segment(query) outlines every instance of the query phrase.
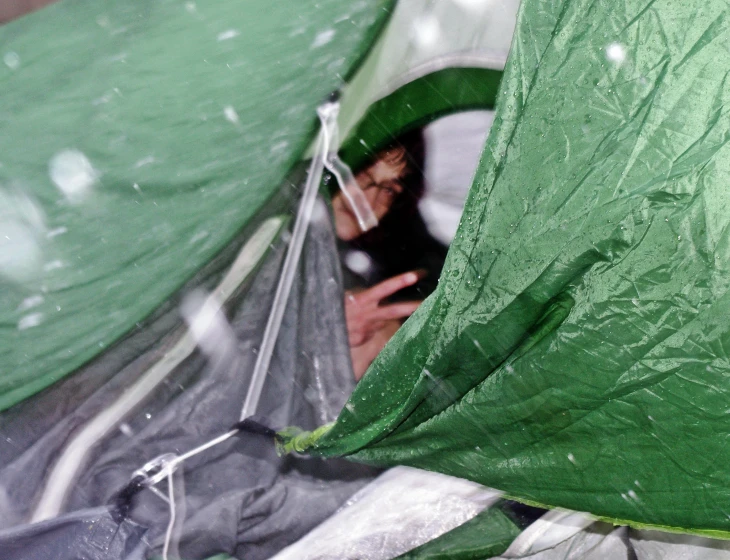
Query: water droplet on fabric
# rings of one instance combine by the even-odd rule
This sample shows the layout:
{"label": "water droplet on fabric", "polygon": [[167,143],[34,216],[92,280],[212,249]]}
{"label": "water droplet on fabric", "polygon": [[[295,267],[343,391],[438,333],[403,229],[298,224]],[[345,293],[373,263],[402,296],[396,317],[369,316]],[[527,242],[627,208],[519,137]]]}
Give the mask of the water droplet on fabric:
{"label": "water droplet on fabric", "polygon": [[39,237],[45,234],[42,215],[29,199],[6,196],[0,190],[0,276],[21,284],[28,282],[37,276],[41,269],[43,252],[40,243]]}
{"label": "water droplet on fabric", "polygon": [[44,302],[44,297],[41,295],[34,295],[26,298],[22,301],[20,305],[17,309],[17,311],[24,311],[37,306]]}
{"label": "water droplet on fabric", "polygon": [[62,226],[49,231],[46,236],[50,239],[68,232],[67,228],[63,226]]}
{"label": "water droplet on fabric", "polygon": [[34,313],[22,317],[18,323],[17,327],[19,331],[27,330],[27,329],[35,327],[41,324],[43,319],[43,313]]}
{"label": "water droplet on fabric", "polygon": [[310,217],[310,223],[317,224],[321,224],[328,223],[329,218],[329,214],[328,209],[326,205],[323,200],[317,199],[314,204],[312,209],[312,213]]}
{"label": "water droplet on fabric", "polygon": [[62,261],[58,260],[54,260],[47,263],[43,266],[43,270],[47,272],[50,271],[64,267],[64,263]]}
{"label": "water droplet on fabric", "polygon": [[229,105],[224,108],[224,114],[226,119],[233,124],[239,124],[240,120],[237,112],[233,107]]}
{"label": "water droplet on fabric", "polygon": [[3,62],[4,62],[6,66],[12,70],[18,69],[20,65],[20,58],[18,54],[14,52],[10,51],[5,54],[3,58]]}
{"label": "water droplet on fabric", "polygon": [[335,35],[335,29],[327,29],[317,34],[314,39],[310,47],[312,49],[320,47],[327,44],[332,41]]}
{"label": "water droplet on fabric", "polygon": [[229,40],[234,38],[240,35],[239,30],[229,29],[218,34],[217,39],[218,42]]}
{"label": "water droplet on fabric", "polygon": [[192,236],[189,242],[189,244],[194,244],[209,236],[209,232],[206,230],[201,230]]}
{"label": "water droplet on fabric", "polygon": [[155,162],[155,157],[150,155],[137,161],[134,166],[135,168],[139,168],[153,163]]}
{"label": "water droplet on fabric", "polygon": [[78,203],[86,197],[99,176],[86,156],[78,150],[63,150],[55,155],[49,163],[49,174],[52,181],[62,192],[71,203]]}
{"label": "water droplet on fabric", "polygon": [[270,152],[273,153],[280,152],[287,148],[289,144],[286,140],[278,142],[271,147]]}
{"label": "water droplet on fabric", "polygon": [[620,65],[625,61],[626,55],[626,49],[622,44],[618,43],[612,43],[606,47],[606,58],[611,62]]}

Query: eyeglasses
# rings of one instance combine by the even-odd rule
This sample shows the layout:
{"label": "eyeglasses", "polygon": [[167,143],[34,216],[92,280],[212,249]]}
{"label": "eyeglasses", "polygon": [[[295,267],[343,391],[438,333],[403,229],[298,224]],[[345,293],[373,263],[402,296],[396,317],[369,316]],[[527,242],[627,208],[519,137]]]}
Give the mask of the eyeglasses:
{"label": "eyeglasses", "polygon": [[366,192],[374,189],[378,190],[373,204],[384,203],[390,204],[403,190],[402,185],[397,181],[386,181],[378,183],[369,172],[364,172],[368,179],[368,183],[360,187],[363,192]]}

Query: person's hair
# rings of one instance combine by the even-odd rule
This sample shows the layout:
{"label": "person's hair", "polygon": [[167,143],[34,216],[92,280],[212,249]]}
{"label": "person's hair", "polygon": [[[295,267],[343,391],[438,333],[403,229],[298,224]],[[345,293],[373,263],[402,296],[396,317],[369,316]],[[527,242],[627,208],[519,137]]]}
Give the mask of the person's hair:
{"label": "person's hair", "polygon": [[379,151],[375,159],[367,162],[362,168],[368,167],[385,153],[398,148],[403,148],[406,165],[403,175],[399,181],[403,188],[394,200],[388,212],[380,221],[379,225],[371,231],[366,232],[355,240],[357,245],[365,249],[384,242],[393,235],[397,236],[400,230],[408,225],[418,214],[419,201],[423,196],[425,188],[424,178],[425,148],[425,140],[421,129],[417,128],[402,134],[387,144]]}
{"label": "person's hair", "polygon": [[415,129],[399,136],[379,151],[377,157],[368,162],[368,166],[377,161],[394,148],[403,148],[406,167],[400,181],[403,189],[395,198],[388,212],[382,217],[378,226],[347,243],[348,248],[364,251],[370,258],[374,268],[368,273],[366,281],[372,284],[401,273],[413,270],[421,270],[427,274],[415,285],[405,289],[390,297],[390,301],[422,300],[436,289],[440,272],[446,255],[446,248],[431,236],[419,212],[419,203],[425,192],[424,164],[425,160],[425,141],[422,129]]}
{"label": "person's hair", "polygon": [[406,164],[406,169],[401,180],[403,188],[401,195],[394,200],[393,209],[399,206],[412,212],[417,211],[418,203],[423,196],[425,187],[424,178],[425,148],[425,142],[422,130],[418,128],[399,136],[385,149],[403,148],[405,152]]}

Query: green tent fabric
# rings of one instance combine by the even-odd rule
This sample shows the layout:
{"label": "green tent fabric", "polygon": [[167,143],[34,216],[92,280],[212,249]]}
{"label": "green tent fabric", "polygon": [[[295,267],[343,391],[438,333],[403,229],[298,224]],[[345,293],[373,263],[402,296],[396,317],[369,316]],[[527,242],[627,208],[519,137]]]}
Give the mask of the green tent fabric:
{"label": "green tent fabric", "polygon": [[730,347],[730,209],[728,197],[730,119],[728,115],[728,4],[723,1],[628,0],[621,3],[587,0],[523,1],[490,137],[439,287],[389,343],[358,386],[336,423],[311,433],[284,432],[284,447],[380,465],[406,464],[463,477],[500,489],[524,501],[585,511],[619,522],[730,537],[730,476],[722,466],[728,460]]}
{"label": "green tent fabric", "polygon": [[503,553],[520,533],[520,528],[498,507],[496,506],[485,510],[459,527],[398,557],[398,560],[483,560]]}
{"label": "green tent fabric", "polygon": [[[403,86],[428,75],[450,68],[479,68],[502,72],[506,62],[515,26],[520,0],[398,0],[387,26],[369,52],[368,58],[357,73],[344,89],[339,123],[343,138],[349,136],[374,103],[391,95]],[[430,88],[421,90],[424,96],[435,92]]]}
{"label": "green tent fabric", "polygon": [[119,2],[112,0],[63,0],[0,27],[0,228],[0,410],[6,409],[78,368],[144,319],[225,246],[249,222],[260,220],[257,214],[302,154],[317,125],[315,108],[328,94],[341,86],[387,18],[392,1],[302,0],[295,4],[264,1],[198,3],[173,0]]}
{"label": "green tent fabric", "polygon": [[476,109],[493,109],[502,75],[501,71],[483,68],[448,68],[427,75],[408,83],[391,94],[374,103],[368,110],[359,125],[343,145],[341,151],[341,158],[354,168],[358,168],[374,157],[383,146],[407,130],[423,126],[440,117],[451,113]]}

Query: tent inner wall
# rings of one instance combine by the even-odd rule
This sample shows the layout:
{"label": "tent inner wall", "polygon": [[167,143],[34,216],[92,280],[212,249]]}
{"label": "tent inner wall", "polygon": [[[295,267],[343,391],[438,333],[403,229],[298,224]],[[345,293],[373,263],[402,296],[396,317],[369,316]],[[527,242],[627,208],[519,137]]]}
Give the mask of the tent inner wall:
{"label": "tent inner wall", "polygon": [[[214,331],[216,355],[195,352],[180,363],[150,396],[90,450],[86,464],[68,492],[63,509],[72,516],[92,514],[93,508],[106,503],[129,482],[132,472],[159,454],[185,452],[221,434],[238,421],[287,244],[283,237],[275,242],[257,271],[231,298],[226,307],[231,326],[222,325],[223,331]],[[374,470],[347,462],[277,456],[271,441],[244,434],[183,464],[186,518],[179,549],[183,557],[202,558],[221,552],[254,559],[266,559],[333,513],[345,500],[373,477]],[[0,524],[18,528],[0,535],[0,548],[30,531],[36,541],[59,539],[58,524],[25,526],[61,451],[91,419],[113,406],[131,384],[163,357],[185,331],[175,303],[171,301],[155,318],[84,369],[2,415],[5,437],[0,456],[0,482],[4,498],[0,503]],[[311,428],[334,419],[354,387],[344,324],[340,271],[328,209],[320,200],[311,224],[299,270],[290,298],[258,412],[269,426],[303,425]],[[168,505],[147,490],[136,498],[131,518],[148,529],[145,541],[158,551],[167,525]],[[231,248],[187,286],[213,288],[236,254]],[[233,346],[225,344],[227,328],[235,337]],[[29,411],[48,410],[27,422]],[[282,209],[281,203],[270,210],[272,216]],[[59,523],[73,533],[75,525]]]}

